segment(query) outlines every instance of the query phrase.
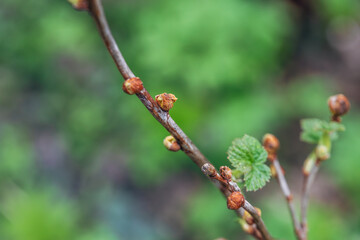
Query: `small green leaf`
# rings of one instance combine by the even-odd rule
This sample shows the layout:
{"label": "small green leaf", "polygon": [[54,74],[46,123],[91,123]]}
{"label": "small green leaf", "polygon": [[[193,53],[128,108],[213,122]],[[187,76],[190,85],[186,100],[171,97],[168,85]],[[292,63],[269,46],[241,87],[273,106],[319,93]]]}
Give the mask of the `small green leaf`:
{"label": "small green leaf", "polygon": [[334,131],[338,132],[341,131],[345,131],[345,127],[344,125],[337,122],[329,122],[331,123],[327,123],[327,130],[330,131]]}
{"label": "small green leaf", "polygon": [[258,140],[248,135],[244,135],[244,137],[240,139],[236,139],[232,142],[232,146],[229,147],[228,154],[228,158],[234,168],[238,171],[244,174],[245,185],[248,191],[255,191],[263,187],[270,178],[270,170],[264,163],[267,158],[267,153]]}
{"label": "small green leaf", "polygon": [[302,134],[301,132],[301,140],[308,143],[317,144],[322,137],[324,133],[326,133],[330,135],[331,140],[336,140],[338,135],[337,132],[346,130],[345,129],[345,128],[342,124],[335,122],[329,122],[318,119],[305,119],[301,121]]}

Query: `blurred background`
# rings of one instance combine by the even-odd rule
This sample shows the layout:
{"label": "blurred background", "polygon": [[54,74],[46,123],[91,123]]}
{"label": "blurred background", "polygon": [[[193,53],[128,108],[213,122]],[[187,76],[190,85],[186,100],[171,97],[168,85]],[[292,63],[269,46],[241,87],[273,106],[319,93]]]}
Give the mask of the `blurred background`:
{"label": "blurred background", "polygon": [[[6,240],[107,240],[212,239],[223,237],[229,239],[252,239],[243,233],[233,213],[227,209],[225,200],[183,152],[168,152],[161,142],[168,133],[153,118],[136,97],[130,97],[121,91],[123,81],[103,43],[91,18],[87,13],[74,11],[66,1],[0,0],[0,238]],[[298,206],[302,179],[301,164],[313,147],[299,141],[299,119],[312,117],[329,119],[327,99],[331,94],[342,93],[348,96],[352,104],[351,112],[343,119],[347,129],[335,143],[332,158],[323,164],[312,192],[309,225],[309,239],[360,239],[360,123],[360,23],[360,2],[356,0],[225,0],[184,0],[180,1],[158,0],[104,0],[104,7],[113,33],[126,59],[136,75],[142,78],[146,87],[153,96],[163,92],[173,93],[179,98],[170,114],[215,166],[227,165],[226,152],[233,139],[248,134],[260,139],[267,132],[276,134],[281,142],[280,158]],[[255,193],[246,193],[247,198],[262,210],[264,219],[272,234],[279,239],[294,239],[290,218],[285,201],[276,182],[272,180],[265,188]]]}

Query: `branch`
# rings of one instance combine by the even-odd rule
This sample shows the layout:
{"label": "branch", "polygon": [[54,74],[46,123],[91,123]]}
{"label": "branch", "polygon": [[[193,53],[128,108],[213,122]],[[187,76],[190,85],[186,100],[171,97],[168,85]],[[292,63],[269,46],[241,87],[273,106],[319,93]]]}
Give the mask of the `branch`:
{"label": "branch", "polygon": [[100,0],[89,0],[89,9],[96,23],[103,40],[115,63],[121,74],[125,80],[136,76],[133,73],[130,69],[121,53],[115,40],[108,25],[103,9],[102,5]]}
{"label": "branch", "polygon": [[211,181],[216,181],[217,184],[221,186],[221,190],[227,198],[228,203],[228,208],[236,210],[237,215],[241,218],[244,218],[245,210],[251,215],[251,222],[245,230],[242,224],[243,229],[249,234],[260,240],[265,239],[272,239],[266,229],[262,219],[259,212],[247,201],[241,193],[240,187],[232,179],[231,169],[225,166],[220,167],[220,175],[217,171],[213,165],[208,162],[201,167],[202,172],[209,177]]}
{"label": "branch", "polygon": [[250,213],[253,218],[256,225],[260,231],[264,239],[272,239],[272,238],[268,232],[264,230],[267,230],[262,228],[265,227],[264,223],[262,219],[258,214],[255,208],[247,201],[245,201],[245,203],[243,207],[246,211]]}
{"label": "branch", "polygon": [[320,165],[320,161],[316,161],[316,163],[312,168],[309,174],[308,175],[304,175],[304,179],[302,192],[301,205],[301,225],[303,232],[303,233],[306,237],[308,229],[307,226],[307,211],[309,199],[310,191],[312,185],[315,179],[315,177],[319,169]]}
{"label": "branch", "polygon": [[[206,158],[192,142],[170,116],[168,112],[162,110],[144,87],[140,92],[135,94],[140,100],[153,116],[177,141],[181,148],[191,159],[200,168],[205,164],[210,162]],[[96,23],[103,40],[116,65],[124,79],[134,78],[135,76],[128,66],[118,47],[109,27],[104,13],[102,5],[100,0],[88,0],[88,8]],[[268,240],[272,239],[262,220],[250,203],[246,201],[244,207],[253,217],[258,229],[261,233],[263,239]],[[226,190],[224,190],[221,184],[215,184],[225,196],[228,194]],[[243,212],[242,208],[235,211],[241,216]]]}
{"label": "branch", "polygon": [[288,186],[287,182],[285,178],[280,164],[277,158],[273,160],[273,165],[275,168],[276,172],[276,176],[279,183],[281,189],[286,198],[291,216],[294,228],[295,233],[298,239],[300,240],[304,239],[300,223],[297,217],[293,201],[293,197]]}

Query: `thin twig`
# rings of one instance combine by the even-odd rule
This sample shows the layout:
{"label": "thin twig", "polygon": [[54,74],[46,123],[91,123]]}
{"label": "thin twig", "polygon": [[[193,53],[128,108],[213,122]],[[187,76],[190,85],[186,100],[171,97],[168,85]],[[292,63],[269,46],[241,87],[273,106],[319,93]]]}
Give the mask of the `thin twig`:
{"label": "thin twig", "polygon": [[304,236],[306,236],[308,231],[307,224],[307,211],[309,199],[310,190],[320,166],[320,161],[316,161],[316,163],[312,168],[309,174],[304,176],[304,180],[302,192],[301,205],[301,225]]}
{"label": "thin twig", "polygon": [[298,239],[301,240],[303,239],[303,236],[301,226],[296,213],[293,201],[293,197],[291,193],[284,175],[280,164],[277,158],[273,160],[273,166],[275,167],[277,179],[279,183],[281,189],[287,201],[292,220],[294,228],[295,233]]}
{"label": "thin twig", "polygon": [[112,34],[107,22],[103,9],[102,5],[100,0],[90,0],[89,5],[90,11],[96,23],[101,35],[103,40],[115,63],[121,74],[125,80],[129,78],[135,77],[135,76],[127,64]]}
{"label": "thin twig", "polygon": [[258,214],[255,208],[246,200],[244,205],[243,208],[253,216],[254,221],[261,233],[265,240],[266,239],[272,239],[268,231],[264,232],[259,226],[264,226],[264,223],[262,219]]}
{"label": "thin twig", "polygon": [[[170,134],[176,138],[182,149],[192,160],[200,169],[202,165],[209,162],[206,158],[192,142],[169,115],[169,114],[161,109],[145,88],[141,92],[136,95],[154,117]],[[89,0],[89,10],[95,21],[105,44],[115,63],[121,74],[125,80],[135,76],[128,66],[117,45],[115,40],[112,35],[105,16],[102,5],[100,0]],[[261,218],[251,204],[246,201],[244,208],[252,215],[258,228],[264,239],[268,240],[272,239]],[[226,192],[217,184],[217,187],[222,191],[225,196]],[[242,209],[236,211],[238,215],[242,215]]]}

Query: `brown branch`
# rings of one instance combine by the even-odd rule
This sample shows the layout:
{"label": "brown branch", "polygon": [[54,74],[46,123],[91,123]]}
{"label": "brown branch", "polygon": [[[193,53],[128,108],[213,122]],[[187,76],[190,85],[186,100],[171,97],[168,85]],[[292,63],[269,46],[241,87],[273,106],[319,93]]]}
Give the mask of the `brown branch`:
{"label": "brown branch", "polygon": [[306,236],[308,231],[307,224],[307,211],[309,199],[310,191],[312,185],[315,179],[315,177],[319,169],[321,160],[320,162],[318,159],[308,175],[304,175],[304,179],[302,192],[301,205],[301,225],[304,236]]}
{"label": "brown branch", "polygon": [[[181,148],[191,159],[195,164],[201,168],[204,164],[209,162],[206,158],[192,142],[170,116],[168,112],[163,111],[157,104],[145,88],[143,88],[140,93],[135,94],[154,117],[170,134],[175,137]],[[100,0],[89,0],[89,10],[95,21],[105,44],[115,63],[121,74],[125,80],[135,77],[135,76],[128,66],[118,47],[109,27],[104,13],[102,5]],[[268,240],[272,239],[262,220],[250,203],[246,201],[244,208],[252,215],[259,231],[264,239]],[[215,184],[222,192],[226,196],[226,191],[222,188],[221,184]],[[235,211],[241,216],[243,212],[241,208]]]}
{"label": "brown branch", "polygon": [[287,201],[292,220],[294,228],[295,233],[297,237],[299,240],[303,240],[304,238],[302,231],[302,229],[299,221],[297,217],[293,201],[293,197],[291,193],[284,175],[280,164],[277,158],[273,160],[273,166],[275,167],[276,173],[276,177],[279,183],[281,189]]}

